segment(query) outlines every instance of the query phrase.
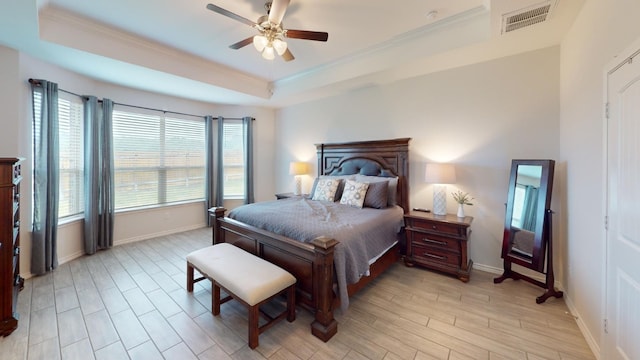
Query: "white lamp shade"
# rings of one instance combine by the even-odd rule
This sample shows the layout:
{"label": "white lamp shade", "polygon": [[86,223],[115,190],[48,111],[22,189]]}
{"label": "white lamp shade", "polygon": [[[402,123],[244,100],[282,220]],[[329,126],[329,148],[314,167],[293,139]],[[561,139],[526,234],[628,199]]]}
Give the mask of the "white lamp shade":
{"label": "white lamp shade", "polygon": [[269,60],[273,60],[275,57],[275,55],[274,48],[270,46],[266,46],[262,52],[262,57],[265,59]]}
{"label": "white lamp shade", "polygon": [[456,180],[455,168],[453,164],[431,163],[426,165],[425,176],[425,182],[435,184],[454,184]]}
{"label": "white lamp shade", "polygon": [[273,42],[273,47],[277,53],[280,56],[284,54],[284,53],[287,49],[287,44],[286,42],[281,40],[282,39],[275,39]]}
{"label": "white lamp shade", "polygon": [[253,37],[253,44],[257,51],[261,52],[264,50],[268,43],[268,39],[264,36],[260,35],[257,35]]}
{"label": "white lamp shade", "polygon": [[303,175],[308,173],[308,164],[305,162],[291,162],[289,167],[289,171],[290,175]]}

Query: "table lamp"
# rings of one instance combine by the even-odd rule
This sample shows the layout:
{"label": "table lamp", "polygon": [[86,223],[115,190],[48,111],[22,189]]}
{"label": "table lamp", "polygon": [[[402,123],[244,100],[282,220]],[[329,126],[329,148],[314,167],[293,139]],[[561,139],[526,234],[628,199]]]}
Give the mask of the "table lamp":
{"label": "table lamp", "polygon": [[433,215],[446,215],[446,201],[447,195],[446,184],[452,184],[456,182],[456,178],[455,169],[453,164],[431,163],[426,165],[425,176],[425,182],[434,184],[433,191]]}
{"label": "table lamp", "polygon": [[294,195],[301,195],[301,175],[308,174],[308,164],[304,162],[291,162],[289,167],[289,171],[290,175],[295,175],[295,188]]}

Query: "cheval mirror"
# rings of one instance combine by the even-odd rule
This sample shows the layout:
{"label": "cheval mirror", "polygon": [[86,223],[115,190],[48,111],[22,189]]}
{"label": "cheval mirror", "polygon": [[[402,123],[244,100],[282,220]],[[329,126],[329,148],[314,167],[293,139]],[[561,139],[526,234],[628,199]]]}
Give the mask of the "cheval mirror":
{"label": "cheval mirror", "polygon": [[[562,291],[555,290],[554,285],[551,220],[552,211],[550,209],[555,161],[551,160],[512,160],[503,237],[502,252],[501,256],[504,260],[504,273],[499,277],[494,279],[494,283],[500,283],[508,278],[516,280],[524,280],[546,289],[544,294],[535,299],[538,304],[544,302],[548,297],[553,296],[559,298],[563,296]],[[545,283],[523,274],[519,273],[512,269],[512,263],[547,275]]]}

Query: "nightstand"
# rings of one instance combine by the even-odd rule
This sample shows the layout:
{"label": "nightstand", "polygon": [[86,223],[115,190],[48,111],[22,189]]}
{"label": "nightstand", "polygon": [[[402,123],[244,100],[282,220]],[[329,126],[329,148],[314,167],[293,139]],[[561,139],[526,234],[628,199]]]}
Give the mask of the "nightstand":
{"label": "nightstand", "polygon": [[308,194],[295,195],[293,192],[288,192],[286,193],[279,193],[275,194],[276,199],[278,200],[285,199],[289,198],[302,196],[303,197],[308,197]]}
{"label": "nightstand", "polygon": [[431,269],[455,275],[463,282],[468,282],[473,262],[467,255],[467,245],[471,231],[470,225],[474,218],[470,217],[460,218],[453,214],[437,215],[430,213],[412,211],[404,215],[407,238],[407,246],[405,260],[407,266],[419,265]]}

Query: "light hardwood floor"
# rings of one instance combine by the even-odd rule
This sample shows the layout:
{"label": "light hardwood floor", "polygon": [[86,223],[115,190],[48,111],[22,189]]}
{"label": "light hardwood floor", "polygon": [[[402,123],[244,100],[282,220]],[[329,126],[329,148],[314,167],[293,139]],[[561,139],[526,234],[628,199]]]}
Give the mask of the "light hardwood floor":
{"label": "light hardwood floor", "polygon": [[400,262],[354,297],[346,314],[338,314],[339,332],[326,344],[310,335],[311,314],[303,309],[298,309],[296,322],[281,322],[260,336],[260,346],[253,352],[247,345],[246,311],[234,301],[223,304],[219,318],[210,314],[211,293],[209,281],[198,282],[193,295],[185,291],[186,253],[211,244],[210,229],[201,229],[120,246],[63,264],[51,274],[27,280],[19,298],[20,327],[10,336],[0,339],[0,358],[4,360],[23,359],[302,359],[529,359],[595,359],[563,301],[553,298],[541,305],[534,303],[541,290],[525,282],[508,280],[498,286],[492,283],[493,274],[473,270],[470,282],[465,284],[454,278],[418,268],[407,268]]}

